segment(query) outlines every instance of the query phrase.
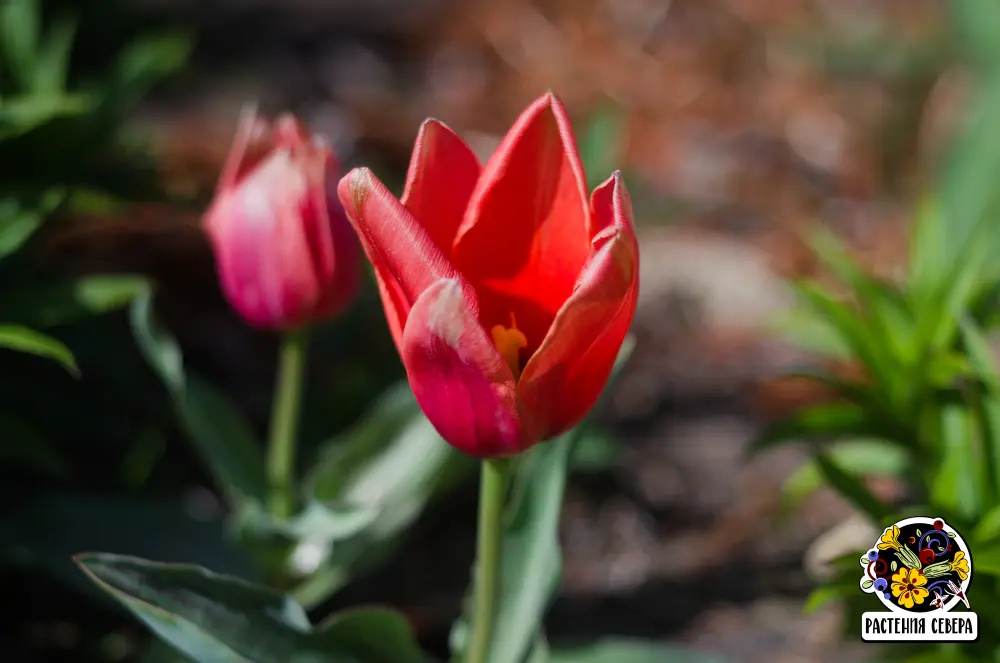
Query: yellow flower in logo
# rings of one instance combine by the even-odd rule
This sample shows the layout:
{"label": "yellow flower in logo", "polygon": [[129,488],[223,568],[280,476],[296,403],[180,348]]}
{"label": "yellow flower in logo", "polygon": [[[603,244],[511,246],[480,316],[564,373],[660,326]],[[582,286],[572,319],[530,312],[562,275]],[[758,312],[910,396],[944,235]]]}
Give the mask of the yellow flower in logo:
{"label": "yellow flower in logo", "polygon": [[894,525],[891,529],[886,530],[881,537],[877,545],[878,549],[883,550],[893,549],[898,550],[900,549],[900,545],[898,538],[900,534],[900,528]]}
{"label": "yellow flower in logo", "polygon": [[897,598],[898,604],[907,609],[912,609],[915,604],[922,604],[929,593],[925,587],[927,580],[923,573],[918,569],[910,569],[902,566],[897,573],[892,576],[892,583],[891,587],[892,595]]}
{"label": "yellow flower in logo", "polygon": [[960,579],[963,581],[967,579],[969,572],[968,560],[965,557],[965,553],[961,551],[958,551],[950,563],[950,568],[958,574]]}

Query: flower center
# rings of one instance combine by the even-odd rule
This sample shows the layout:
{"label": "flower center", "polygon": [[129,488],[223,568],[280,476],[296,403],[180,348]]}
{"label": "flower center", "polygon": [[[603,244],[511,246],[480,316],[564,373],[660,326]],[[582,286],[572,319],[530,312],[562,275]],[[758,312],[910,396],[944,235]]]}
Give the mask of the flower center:
{"label": "flower center", "polygon": [[520,368],[519,351],[527,346],[527,340],[525,336],[517,327],[516,320],[513,312],[510,312],[510,327],[505,327],[501,325],[492,326],[491,333],[494,342],[501,355],[510,367],[515,380],[519,379],[521,372]]}

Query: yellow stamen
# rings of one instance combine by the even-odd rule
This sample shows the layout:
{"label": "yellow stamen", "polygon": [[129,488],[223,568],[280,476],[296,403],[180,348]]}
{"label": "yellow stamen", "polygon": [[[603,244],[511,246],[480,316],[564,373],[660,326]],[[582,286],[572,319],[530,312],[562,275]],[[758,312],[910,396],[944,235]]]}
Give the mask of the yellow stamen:
{"label": "yellow stamen", "polygon": [[494,342],[501,355],[510,367],[515,380],[519,379],[521,370],[520,371],[519,351],[527,346],[527,340],[525,336],[517,327],[513,311],[510,315],[510,328],[500,325],[492,326],[491,332]]}

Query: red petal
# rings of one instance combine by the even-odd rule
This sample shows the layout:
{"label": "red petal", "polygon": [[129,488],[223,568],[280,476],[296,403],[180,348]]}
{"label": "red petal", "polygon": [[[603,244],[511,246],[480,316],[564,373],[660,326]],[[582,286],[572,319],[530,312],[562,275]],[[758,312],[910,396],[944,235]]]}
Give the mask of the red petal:
{"label": "red petal", "polygon": [[436,244],[446,256],[451,256],[453,243],[466,208],[481,171],[479,160],[465,142],[448,127],[437,120],[428,119],[420,128],[414,147],[401,202],[421,223]]}
{"label": "red petal", "polygon": [[591,207],[596,223],[605,228],[593,241],[593,250],[574,292],[559,312],[541,346],[526,365],[518,386],[518,394],[526,409],[545,422],[543,437],[551,437],[576,425],[595,404],[608,379],[614,362],[634,317],[638,293],[638,247],[633,227],[631,203],[620,174],[616,173],[593,192]]}
{"label": "red petal", "polygon": [[469,300],[469,292],[460,279],[442,279],[427,288],[412,308],[403,333],[402,356],[415,397],[429,420],[444,439],[459,450],[477,457],[496,457],[512,455],[534,442],[519,414],[515,385],[511,371],[478,321],[475,303]]}
{"label": "red petal", "polygon": [[401,333],[412,305],[431,284],[443,278],[458,278],[458,273],[417,220],[367,168],[357,168],[348,173],[338,184],[338,195],[380,283],[380,290],[389,325],[400,348]]}
{"label": "red petal", "polygon": [[453,258],[456,266],[477,289],[484,311],[483,324],[488,328],[494,324],[509,325],[510,306],[504,300],[509,297],[530,301],[544,315],[535,321],[530,310],[515,310],[519,325],[525,327],[531,345],[536,347],[552,318],[573,290],[575,281],[589,254],[591,233],[584,172],[565,109],[553,95],[547,94],[534,102],[517,120],[485,167],[471,199],[456,240]]}

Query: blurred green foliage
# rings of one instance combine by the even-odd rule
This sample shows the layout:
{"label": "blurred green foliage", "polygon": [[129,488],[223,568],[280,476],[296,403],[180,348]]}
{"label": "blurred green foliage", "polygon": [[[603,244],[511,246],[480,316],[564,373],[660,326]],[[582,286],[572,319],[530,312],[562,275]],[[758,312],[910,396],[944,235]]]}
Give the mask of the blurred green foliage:
{"label": "blurred green foliage", "polygon": [[[819,229],[811,244],[839,283],[838,293],[807,281],[795,285],[802,306],[782,322],[782,330],[796,342],[826,358],[860,368],[857,378],[826,369],[804,371],[799,375],[833,389],[839,400],[809,407],[767,429],[757,441],[757,450],[788,442],[809,442],[813,460],[792,477],[785,488],[789,505],[797,504],[823,484],[831,486],[881,528],[912,514],[944,518],[965,535],[973,560],[974,583],[969,591],[974,610],[982,616],[979,641],[957,645],[898,645],[886,653],[896,659],[923,660],[932,651],[936,661],[994,661],[1000,652],[1000,570],[994,562],[1000,550],[1000,383],[992,338],[997,325],[997,294],[1000,290],[1000,206],[1000,46],[1000,35],[989,27],[1000,25],[1000,4],[967,0],[951,3],[953,40],[976,78],[976,92],[967,123],[942,166],[936,186],[916,208],[905,277],[898,282],[881,281],[862,272],[829,233]],[[839,560],[837,578],[814,593],[809,609],[831,600],[845,600],[850,608],[847,625],[855,635],[870,597],[858,591],[857,551]],[[892,476],[906,489],[902,503],[886,503],[869,489],[865,477]]]}

